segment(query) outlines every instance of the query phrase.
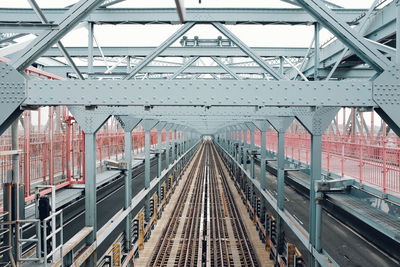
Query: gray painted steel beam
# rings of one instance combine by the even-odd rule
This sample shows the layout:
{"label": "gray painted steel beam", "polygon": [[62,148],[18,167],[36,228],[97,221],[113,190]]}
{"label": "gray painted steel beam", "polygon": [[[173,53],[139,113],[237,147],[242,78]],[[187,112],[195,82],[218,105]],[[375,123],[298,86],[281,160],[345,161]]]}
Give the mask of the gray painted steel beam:
{"label": "gray painted steel beam", "polygon": [[372,98],[373,82],[349,82],[345,81],[335,82],[318,81],[314,82],[292,81],[267,81],[263,80],[251,81],[233,81],[229,80],[211,81],[160,81],[156,80],[146,81],[58,81],[44,80],[42,81],[28,81],[27,88],[27,97],[23,104],[32,106],[45,105],[101,105],[105,106],[122,105],[136,105],[141,106],[146,105],[203,106],[235,106],[239,105],[250,106],[342,106],[350,107],[355,106],[372,107],[376,105]]}
{"label": "gray painted steel beam", "polygon": [[[185,21],[188,22],[208,23],[218,21],[222,23],[251,24],[281,24],[285,25],[292,24],[299,24],[308,25],[317,21],[305,11],[297,8],[228,8],[224,9],[218,8],[187,8]],[[169,23],[176,24],[180,23],[175,8],[99,8],[91,13],[85,20],[99,24],[104,24],[108,23],[115,24],[124,23],[122,24],[133,23]],[[20,22],[37,22],[35,15],[31,9],[15,8],[2,8],[0,11],[0,16],[4,22],[14,22],[17,17]],[[343,20],[348,23],[352,23],[354,18],[367,11],[366,9],[334,9],[334,12]],[[44,14],[51,22],[59,20],[68,9],[59,8],[57,9],[43,9]]]}
{"label": "gray painted steel beam", "polygon": [[[247,55],[237,47],[225,47],[221,46],[211,47],[202,47],[168,47],[158,55],[164,57],[188,57],[193,56],[203,57],[207,56],[234,57],[243,57]],[[265,57],[279,56],[292,57],[303,57],[308,48],[296,47],[251,47],[252,50],[260,56]],[[137,57],[143,57],[148,55],[158,47],[101,47],[105,57],[122,57],[126,56]],[[66,47],[71,57],[87,57],[88,54],[87,47]],[[52,47],[47,50],[42,56],[45,57],[61,57],[62,55],[57,49]],[[101,57],[101,53],[96,46],[93,51],[95,57]]]}
{"label": "gray painted steel beam", "polygon": [[[331,78],[342,79],[362,79],[367,80],[376,73],[374,70],[367,68],[360,67],[358,68],[338,68]],[[128,73],[125,66],[119,66],[114,69],[113,73],[109,74],[105,74],[106,66],[93,66],[94,72],[90,72],[87,66],[79,66],[80,73],[94,73],[91,77],[125,77]],[[191,66],[184,70],[182,74],[225,74],[224,70],[217,66]],[[171,74],[176,72],[179,68],[178,66],[146,66],[141,71],[141,73],[158,74]],[[262,74],[266,72],[263,69],[257,66],[252,67],[248,66],[239,67],[237,66],[230,66],[229,68],[237,74]],[[72,73],[69,66],[45,66],[42,70],[61,76],[66,76]],[[330,69],[326,68],[327,69],[319,69],[320,77],[322,78],[328,76]],[[277,71],[279,69],[273,68]],[[159,79],[158,77],[153,79]]]}

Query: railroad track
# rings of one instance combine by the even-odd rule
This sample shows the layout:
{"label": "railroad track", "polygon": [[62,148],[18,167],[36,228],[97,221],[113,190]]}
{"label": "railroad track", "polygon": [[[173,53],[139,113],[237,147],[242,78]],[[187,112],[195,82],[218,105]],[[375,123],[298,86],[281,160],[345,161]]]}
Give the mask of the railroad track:
{"label": "railroad track", "polygon": [[247,237],[247,234],[229,187],[221,159],[214,146],[211,142],[204,142],[194,160],[194,164],[190,170],[168,224],[161,236],[162,236],[155,248],[148,266],[204,266],[208,267],[217,266],[250,266],[254,267],[261,266],[256,256],[252,245]]}

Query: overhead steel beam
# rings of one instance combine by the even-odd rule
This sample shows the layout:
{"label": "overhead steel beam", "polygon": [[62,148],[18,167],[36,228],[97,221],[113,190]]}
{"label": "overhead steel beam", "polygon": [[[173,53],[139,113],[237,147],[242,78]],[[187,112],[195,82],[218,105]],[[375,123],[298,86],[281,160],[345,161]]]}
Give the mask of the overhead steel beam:
{"label": "overhead steel beam", "polygon": [[58,25],[50,23],[41,24],[39,23],[7,23],[1,22],[0,25],[0,32],[21,33],[28,33],[37,34],[42,33],[45,31],[49,31],[58,29]]}
{"label": "overhead steel beam", "polygon": [[[340,79],[368,79],[373,76],[376,72],[372,69],[360,67],[361,68],[338,68],[332,77]],[[125,66],[118,66],[109,74],[105,74],[106,66],[94,66],[93,69],[92,76],[97,77],[125,77],[128,73]],[[190,66],[181,73],[184,74],[225,74],[224,70],[217,66]],[[179,66],[147,66],[142,69],[141,73],[156,74],[173,74],[179,70]],[[229,68],[237,74],[262,74],[266,72],[259,67],[244,67],[230,66]],[[66,66],[44,66],[43,70],[50,73],[65,77],[66,75],[71,73],[70,67]],[[319,69],[320,77],[322,78],[327,76],[329,72],[329,68],[325,69]],[[79,66],[80,73],[90,73],[87,66]],[[285,67],[285,71],[289,69]],[[277,70],[279,68],[273,68]]]}
{"label": "overhead steel beam", "polygon": [[345,81],[335,82],[275,81],[267,81],[263,80],[243,81],[222,80],[200,81],[183,80],[178,81],[150,80],[123,81],[119,80],[99,81],[66,81],[36,80],[27,82],[26,90],[27,94],[24,104],[33,106],[42,105],[102,105],[106,106],[121,105],[145,105],[152,106],[156,105],[193,106],[242,106],[338,106],[355,107],[360,106],[371,107],[376,106],[372,97],[374,84],[370,82],[349,82]]}
{"label": "overhead steel beam", "polygon": [[[222,23],[235,24],[268,24],[297,25],[295,24],[309,25],[317,21],[305,11],[297,8],[228,8],[224,9],[218,8],[187,8],[185,20],[187,22],[208,23],[217,21]],[[98,24],[121,24],[168,23],[175,24],[180,23],[179,19],[174,8],[99,8],[91,13],[87,18],[81,20],[92,22]],[[30,9],[16,8],[0,8],[0,15],[2,22],[15,22],[15,17],[20,22],[37,22],[34,12]],[[335,14],[348,24],[354,22],[354,18],[367,11],[365,9],[334,9]],[[68,9],[62,8],[57,9],[43,9],[43,12],[50,22],[58,21]]]}
{"label": "overhead steel beam", "polygon": [[310,13],[316,20],[335,35],[338,39],[352,50],[363,60],[378,72],[382,72],[387,69],[391,65],[389,61],[383,57],[381,53],[372,45],[364,40],[362,36],[343,21],[331,10],[320,1],[318,0],[297,0],[297,3]]}
{"label": "overhead steel beam", "polygon": [[196,24],[192,22],[184,24],[178,31],[177,31],[166,40],[150,54],[143,59],[139,64],[134,67],[131,71],[124,79],[128,80],[132,78],[136,74],[145,66],[151,62],[154,59],[164,50],[172,44],[181,36],[189,30]]}
{"label": "overhead steel beam", "polygon": [[[161,57],[189,57],[193,56],[204,57],[209,56],[232,57],[244,57],[248,55],[237,47],[225,47],[221,46],[209,47],[202,47],[168,47],[158,55]],[[249,47],[261,57],[273,57],[277,56],[294,57],[302,57],[306,54],[307,48],[295,47]],[[158,47],[102,47],[102,51],[105,57],[122,57],[126,56],[137,57],[143,57],[148,55]],[[71,57],[88,57],[87,47],[66,47]],[[62,55],[57,49],[52,47],[47,50],[41,57],[61,57]],[[102,56],[98,48],[94,46],[93,53],[94,57],[100,57]]]}
{"label": "overhead steel beam", "polygon": [[23,71],[27,67],[41,55],[45,51],[65,35],[91,11],[98,7],[104,0],[81,0],[72,7],[63,15],[61,19],[57,20],[59,27],[57,30],[47,31],[41,34],[34,40],[22,51],[15,56],[12,60],[11,65],[19,71]]}
{"label": "overhead steel beam", "polygon": [[277,80],[284,79],[284,77],[278,73],[267,63],[249,47],[244,43],[235,35],[230,31],[223,25],[220,23],[212,23],[215,28],[217,29],[233,42],[244,52],[250,57],[259,65],[268,72],[271,76]]}

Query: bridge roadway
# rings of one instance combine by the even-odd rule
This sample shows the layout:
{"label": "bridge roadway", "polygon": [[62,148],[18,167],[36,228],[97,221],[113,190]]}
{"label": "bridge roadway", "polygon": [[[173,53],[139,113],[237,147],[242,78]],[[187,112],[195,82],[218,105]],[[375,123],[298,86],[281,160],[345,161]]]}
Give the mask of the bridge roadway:
{"label": "bridge roadway", "polygon": [[[324,208],[322,218],[322,246],[335,261],[341,266],[400,266],[400,262],[393,257],[382,250],[355,231],[343,222],[338,219]],[[309,221],[309,198],[304,189],[300,185],[290,186],[285,182],[285,207],[300,223],[306,229],[308,229]],[[276,176],[272,175],[270,171],[274,172],[276,167],[274,162],[269,162],[267,167],[266,178],[266,189],[275,197],[277,197],[277,187]],[[286,238],[292,241],[304,254],[306,250],[296,238],[294,234],[285,225],[286,231],[285,230]],[[260,176],[260,169],[259,162],[256,160],[254,173],[258,180]],[[400,254],[400,247],[390,247]],[[290,175],[298,176],[299,172],[290,172]],[[267,208],[270,212],[272,209],[267,203]],[[286,175],[285,179],[289,179]]]}
{"label": "bridge roadway", "polygon": [[[367,240],[355,231],[333,216],[324,209],[323,212],[322,243],[324,248],[341,266],[371,266],[371,262],[375,266],[399,266],[400,262],[389,255]],[[124,196],[123,189],[123,176],[119,175],[97,189],[97,196],[98,228],[100,228],[119,210],[123,207],[123,200]],[[309,200],[307,194],[304,193],[304,188],[296,188],[285,184],[285,206],[306,229],[308,228],[308,220]],[[67,204],[63,205],[65,222],[64,229],[64,240],[68,240],[84,226],[84,196],[81,196]],[[140,164],[133,171],[132,185],[133,195],[144,188],[144,165]],[[121,223],[101,245],[98,249],[98,253],[99,257],[104,254],[111,244],[124,229],[124,227]],[[267,183],[267,189],[272,195],[276,196],[276,177],[267,171],[266,179]],[[290,231],[286,231],[286,237],[304,252],[305,250]],[[151,179],[155,178],[157,171],[157,163],[156,159],[151,159]],[[258,178],[260,174],[259,162],[256,161],[255,168],[255,174]],[[162,165],[165,166],[165,154],[163,154]],[[269,163],[273,168],[273,164]]]}

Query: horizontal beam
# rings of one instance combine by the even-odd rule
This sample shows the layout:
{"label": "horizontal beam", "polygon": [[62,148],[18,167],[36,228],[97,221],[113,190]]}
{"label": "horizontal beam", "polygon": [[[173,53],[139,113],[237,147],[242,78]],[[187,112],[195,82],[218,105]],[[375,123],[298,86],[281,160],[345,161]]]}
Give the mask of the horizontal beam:
{"label": "horizontal beam", "polygon": [[[164,57],[188,57],[192,56],[205,57],[217,56],[224,57],[247,57],[247,55],[237,47],[170,47],[161,52],[159,56]],[[307,48],[293,47],[252,47],[251,49],[255,51],[260,57],[275,57],[279,56],[292,57],[304,57],[307,51]],[[156,49],[156,47],[101,47],[102,51],[105,57],[123,57],[127,56],[136,57],[142,57],[146,56]],[[67,50],[71,57],[88,57],[88,47],[66,47]],[[60,57],[62,56],[58,49],[53,47],[46,51],[42,57]],[[98,47],[94,47],[93,52],[93,57],[102,57],[101,53]]]}
{"label": "horizontal beam", "polygon": [[117,115],[134,115],[137,117],[145,119],[157,119],[160,121],[168,119],[196,119],[209,118],[212,120],[217,119],[242,118],[256,118],[270,116],[295,116],[291,108],[266,107],[262,108],[257,108],[245,106],[227,107],[222,107],[214,106],[216,107],[184,106],[155,106],[149,109],[142,106],[131,106],[127,107],[114,107],[110,109],[111,113]]}
{"label": "horizontal beam", "polygon": [[109,80],[105,81],[94,80],[77,81],[69,80],[65,81],[35,80],[29,80],[26,85],[27,97],[24,102],[25,105],[39,106],[48,105],[98,105],[103,106],[124,105],[141,106],[145,105],[154,106],[255,106],[324,106],[371,107],[376,106],[372,97],[373,82],[350,82],[344,81],[336,82],[332,81],[328,82],[317,81],[313,82],[287,81],[267,81],[263,80],[241,81],[224,80],[220,81],[193,81],[189,80],[171,81],[156,80],[126,81]]}
{"label": "horizontal beam", "polygon": [[[375,73],[373,70],[366,68],[339,68],[331,78],[348,79],[370,79]],[[190,66],[181,73],[184,74],[226,74],[225,70],[218,66]],[[119,76],[123,77],[128,74],[126,66],[119,66],[114,69],[112,73],[108,74],[103,73],[107,70],[107,66],[94,66],[93,76],[100,77],[106,77]],[[178,66],[147,66],[142,69],[141,73],[158,74],[174,74],[180,67]],[[266,72],[258,66],[228,66],[231,70],[238,74],[262,74]],[[68,73],[73,73],[72,69],[68,66],[43,66],[44,71],[65,77]],[[320,77],[325,77],[329,74],[330,68],[325,69],[319,69]],[[83,73],[88,73],[88,69],[87,66],[79,66],[78,69]],[[285,67],[285,70],[290,69]],[[277,70],[279,68],[273,68]]]}
{"label": "horizontal beam", "polygon": [[[250,8],[246,9],[228,8],[224,9],[212,8],[203,8],[201,9],[186,9],[185,22],[196,22],[200,23],[219,22],[229,24],[240,24],[244,23],[257,24],[311,24],[316,21],[306,11],[296,8]],[[100,24],[110,23],[112,24],[149,23],[167,23],[176,24],[180,23],[179,19],[174,8],[157,9],[151,8],[107,8],[94,10],[88,17],[82,20]],[[17,20],[20,22],[38,22],[36,15],[31,9],[11,8],[0,8],[0,17],[2,22],[14,22]],[[350,23],[362,13],[367,11],[364,9],[334,9],[334,12],[345,22]],[[57,21],[68,9],[41,9],[50,22]]]}
{"label": "horizontal beam", "polygon": [[25,23],[0,23],[0,32],[22,33],[40,33],[46,30],[53,30],[57,29],[58,25],[53,24]]}

